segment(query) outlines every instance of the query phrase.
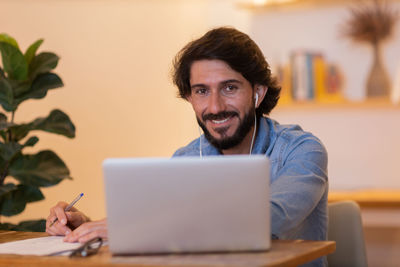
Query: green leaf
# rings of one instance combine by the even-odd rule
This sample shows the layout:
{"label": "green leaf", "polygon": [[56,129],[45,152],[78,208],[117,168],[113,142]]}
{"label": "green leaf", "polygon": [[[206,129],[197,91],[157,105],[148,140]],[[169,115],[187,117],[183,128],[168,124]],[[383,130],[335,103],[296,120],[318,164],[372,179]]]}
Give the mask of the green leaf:
{"label": "green leaf", "polygon": [[29,146],[31,147],[35,145],[39,140],[39,138],[35,136],[30,137],[28,140],[27,140],[23,146],[23,147],[27,147]]}
{"label": "green leaf", "polygon": [[23,147],[19,144],[15,142],[11,142],[9,143],[0,143],[0,174],[3,178],[7,176],[10,164],[10,163],[21,151]]}
{"label": "green leaf", "polygon": [[21,192],[16,190],[18,189],[16,188],[6,194],[2,195],[0,205],[0,214],[6,216],[12,216],[21,213],[25,208],[27,202],[22,199],[22,202],[21,199]]}
{"label": "green leaf", "polygon": [[40,118],[36,119],[32,122],[25,124],[14,125],[6,124],[4,125],[3,129],[8,129],[11,133],[11,140],[17,142],[26,137],[30,131],[37,130],[58,134],[71,138],[75,138],[75,127],[68,115],[61,111],[62,110],[54,109],[46,118]]}
{"label": "green leaf", "polygon": [[0,137],[2,137],[4,141],[6,138],[6,134],[5,130],[9,128],[12,124],[7,122],[7,116],[5,114],[1,113],[0,114]]}
{"label": "green leaf", "polygon": [[5,75],[5,74],[2,68],[0,66],[0,78],[6,78]]}
{"label": "green leaf", "polygon": [[7,116],[5,114],[1,113],[0,114],[0,124],[5,123],[7,123]]}
{"label": "green leaf", "polygon": [[5,184],[1,186],[0,187],[0,199],[5,195],[16,189],[16,188],[15,184],[11,183],[6,183],[8,184]]}
{"label": "green leaf", "polygon": [[6,139],[6,133],[4,131],[0,131],[0,136],[3,140],[4,142]]}
{"label": "green leaf", "polygon": [[59,76],[53,73],[46,73],[38,76],[37,77],[33,82],[31,88],[25,93],[15,98],[14,102],[15,108],[22,102],[28,99],[40,99],[45,97],[47,93],[48,90],[58,88],[63,86],[63,82]]}
{"label": "green leaf", "polygon": [[35,232],[44,232],[46,228],[46,221],[45,219],[42,219],[38,220],[29,220],[20,222],[18,225],[10,223],[4,223],[0,224],[0,230],[16,231]]}
{"label": "green leaf", "polygon": [[3,139],[4,141],[6,138],[6,134],[5,130],[9,128],[9,127],[13,125],[13,124],[8,122],[7,120],[7,116],[5,114],[1,113],[0,114],[0,135]]}
{"label": "green leaf", "polygon": [[45,118],[39,118],[32,122],[31,130],[40,130],[52,133],[59,134],[71,138],[75,138],[75,127],[68,115],[61,111],[62,110],[55,109]]}
{"label": "green leaf", "polygon": [[24,210],[27,203],[32,202],[38,201],[44,199],[44,197],[40,189],[34,186],[24,185],[26,184],[20,184],[16,186],[10,183],[5,185],[1,187],[6,187],[4,191],[0,196],[0,214],[6,216],[12,216],[20,213]]}
{"label": "green leaf", "polygon": [[11,86],[5,78],[0,78],[0,103],[4,110],[9,111],[13,111],[13,91]]}
{"label": "green leaf", "polygon": [[29,220],[20,222],[14,230],[16,231],[20,231],[39,232],[45,232],[46,228],[46,220],[44,219],[40,219],[38,220]]}
{"label": "green leaf", "polygon": [[25,184],[19,184],[17,187],[24,192],[24,200],[28,203],[39,201],[44,199],[44,197],[41,191],[38,187],[34,186],[30,186]]}
{"label": "green leaf", "polygon": [[20,125],[15,124],[8,127],[8,128],[11,132],[11,139],[16,142],[20,141],[22,139],[27,136],[27,135],[31,129],[31,125],[29,124],[18,124]]}
{"label": "green leaf", "polygon": [[34,57],[36,53],[36,52],[40,46],[43,42],[44,41],[43,39],[39,39],[31,45],[29,47],[25,53],[24,55],[27,63],[29,65]]}
{"label": "green leaf", "polygon": [[70,178],[68,169],[64,162],[53,152],[48,150],[45,150],[33,155],[21,155],[14,160],[11,164],[9,170],[9,174],[19,181],[23,184],[41,187],[46,187],[55,185],[62,181],[63,179]]}
{"label": "green leaf", "polygon": [[23,55],[19,49],[8,43],[4,42],[0,42],[0,50],[2,55],[2,59],[4,70],[9,75],[8,77],[12,79],[19,80],[23,80],[27,79],[28,75],[28,66]]}
{"label": "green leaf", "polygon": [[21,155],[21,152],[24,147],[31,146],[35,145],[38,141],[39,140],[37,137],[33,136],[34,137],[31,137],[26,141],[24,145],[20,145],[19,143],[15,142],[1,143],[0,141],[0,171],[1,177],[4,177],[8,175],[10,165],[14,159],[15,158]]}
{"label": "green leaf", "polygon": [[10,161],[14,156],[20,152],[23,147],[19,144],[15,142],[10,142],[8,143],[0,143],[0,156],[2,160],[6,161]]}
{"label": "green leaf", "polygon": [[48,52],[42,52],[33,58],[30,65],[29,66],[29,76],[31,80],[35,79],[37,75],[50,72],[52,70],[57,66],[59,58],[56,54]]}
{"label": "green leaf", "polygon": [[8,34],[3,33],[1,34],[0,35],[0,42],[4,42],[9,44],[19,49],[18,43],[17,42],[14,38],[8,35]]}
{"label": "green leaf", "polygon": [[28,80],[24,81],[18,81],[10,80],[9,82],[13,90],[14,99],[19,97],[23,94],[29,91],[32,85],[32,81]]}

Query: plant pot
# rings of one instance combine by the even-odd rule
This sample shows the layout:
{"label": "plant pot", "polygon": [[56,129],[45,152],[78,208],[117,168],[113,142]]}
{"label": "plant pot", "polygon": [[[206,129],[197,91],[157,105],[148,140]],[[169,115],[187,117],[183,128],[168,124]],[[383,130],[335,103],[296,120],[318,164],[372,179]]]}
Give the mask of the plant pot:
{"label": "plant pot", "polygon": [[377,44],[373,44],[373,64],[370,71],[367,81],[366,88],[367,86],[367,98],[382,97],[389,97],[391,87],[387,72],[382,61],[381,56],[381,51],[379,43],[375,43]]}

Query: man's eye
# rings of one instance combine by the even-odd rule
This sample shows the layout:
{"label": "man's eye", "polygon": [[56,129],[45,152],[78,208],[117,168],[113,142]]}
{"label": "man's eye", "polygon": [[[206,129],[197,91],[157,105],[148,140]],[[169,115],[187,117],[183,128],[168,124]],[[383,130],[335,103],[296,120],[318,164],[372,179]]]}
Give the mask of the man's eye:
{"label": "man's eye", "polygon": [[195,94],[201,95],[205,95],[207,92],[208,91],[204,88],[199,88],[201,89],[196,89],[195,92]]}
{"label": "man's eye", "polygon": [[225,91],[228,92],[232,92],[236,90],[238,88],[236,86],[232,85],[228,85],[225,87]]}

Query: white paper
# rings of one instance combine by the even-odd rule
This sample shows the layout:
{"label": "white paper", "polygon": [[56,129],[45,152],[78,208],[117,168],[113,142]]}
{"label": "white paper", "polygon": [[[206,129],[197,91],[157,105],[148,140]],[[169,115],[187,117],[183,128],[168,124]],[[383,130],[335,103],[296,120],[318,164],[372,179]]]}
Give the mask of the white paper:
{"label": "white paper", "polygon": [[31,255],[44,256],[63,251],[67,253],[59,255],[70,255],[71,251],[83,245],[80,243],[69,243],[63,241],[64,236],[47,236],[49,237],[44,237],[28,239],[23,240],[4,243],[0,244],[0,254],[8,254],[27,255]]}

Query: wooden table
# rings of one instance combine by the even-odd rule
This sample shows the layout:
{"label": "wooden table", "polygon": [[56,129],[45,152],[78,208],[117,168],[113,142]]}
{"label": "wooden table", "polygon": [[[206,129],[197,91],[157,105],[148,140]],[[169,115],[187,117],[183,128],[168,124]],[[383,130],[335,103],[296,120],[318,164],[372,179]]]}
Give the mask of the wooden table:
{"label": "wooden table", "polygon": [[[0,255],[0,266],[30,266],[34,267],[55,266],[116,266],[120,267],[124,266],[151,266],[155,267],[164,266],[194,266],[198,267],[203,266],[245,266],[249,267],[254,266],[297,266],[335,251],[335,242],[331,241],[304,241],[296,240],[292,241],[274,240],[270,252],[250,253],[203,254],[152,256],[112,256],[108,250],[107,246],[101,248],[100,252],[96,255],[85,258],[71,258],[59,256],[55,257],[24,256],[10,255]],[[36,237],[47,236],[47,233],[16,232],[12,231],[0,231],[0,243],[19,240]]]}

